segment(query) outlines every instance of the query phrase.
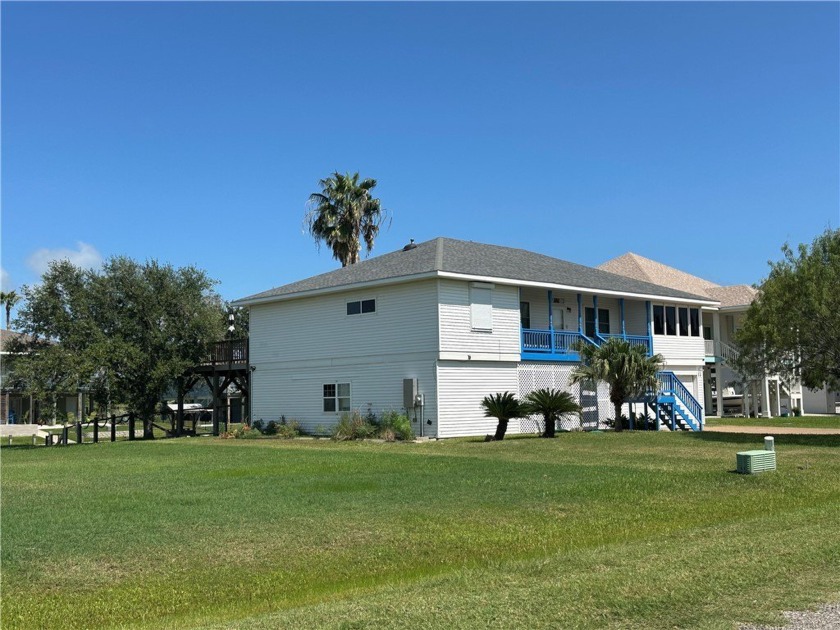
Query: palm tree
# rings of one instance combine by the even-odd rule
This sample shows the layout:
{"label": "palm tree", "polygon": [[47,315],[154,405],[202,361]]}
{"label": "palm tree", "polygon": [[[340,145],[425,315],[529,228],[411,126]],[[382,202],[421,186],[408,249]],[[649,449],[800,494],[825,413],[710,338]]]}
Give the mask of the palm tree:
{"label": "palm tree", "polygon": [[622,431],[621,411],[622,405],[629,400],[637,398],[657,387],[657,372],[661,369],[662,361],[661,355],[648,356],[644,347],[633,346],[628,342],[619,338],[610,338],[600,346],[588,344],[579,346],[582,363],[573,370],[570,383],[579,383],[589,381],[606,383],[610,391],[610,400],[614,406],[616,431]]}
{"label": "palm tree", "polygon": [[342,267],[359,262],[362,240],[368,253],[372,250],[380,228],[387,217],[387,212],[381,208],[380,200],[371,196],[372,189],[377,185],[377,180],[368,178],[359,182],[359,174],[342,174],[335,172],[329,177],[320,181],[321,192],[312,193],[309,198],[310,208],[305,218],[305,223],[310,234],[317,242],[323,241],[331,248],[334,258],[342,263]]}
{"label": "palm tree", "polygon": [[530,392],[525,399],[525,406],[527,413],[539,414],[543,416],[545,428],[542,437],[551,438],[555,437],[556,422],[580,413],[582,409],[575,401],[570,393],[552,389],[543,388]]}
{"label": "palm tree", "polygon": [[500,441],[504,439],[508,426],[509,420],[527,415],[523,405],[516,399],[515,395],[509,392],[498,393],[487,396],[483,399],[481,404],[484,409],[484,415],[487,417],[495,417],[498,421],[497,427],[494,435],[493,440]]}
{"label": "palm tree", "polygon": [[14,290],[7,292],[0,292],[0,303],[5,304],[6,316],[6,329],[9,330],[10,318],[11,310],[16,304],[20,300],[20,296]]}

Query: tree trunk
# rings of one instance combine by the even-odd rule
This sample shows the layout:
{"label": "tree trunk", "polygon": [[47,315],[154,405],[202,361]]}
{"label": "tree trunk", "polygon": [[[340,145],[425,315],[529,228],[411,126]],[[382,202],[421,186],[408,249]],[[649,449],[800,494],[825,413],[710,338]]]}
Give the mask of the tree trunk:
{"label": "tree trunk", "polygon": [[506,420],[499,419],[494,438],[495,441],[500,441],[504,439],[508,426],[509,420],[505,419]]}
{"label": "tree trunk", "polygon": [[544,416],[545,425],[545,429],[543,437],[548,438],[555,438],[556,420],[552,414],[548,414]]}
{"label": "tree trunk", "polygon": [[623,424],[621,416],[621,412],[622,404],[621,402],[614,402],[615,420],[615,431],[619,432],[623,430]]}

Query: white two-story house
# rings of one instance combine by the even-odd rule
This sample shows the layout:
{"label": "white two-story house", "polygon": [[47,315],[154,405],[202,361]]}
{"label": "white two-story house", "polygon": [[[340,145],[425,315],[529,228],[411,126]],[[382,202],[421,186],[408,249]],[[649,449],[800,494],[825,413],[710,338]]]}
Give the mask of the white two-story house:
{"label": "white two-story house", "polygon": [[[296,419],[309,431],[328,430],[345,411],[406,410],[418,435],[442,438],[490,433],[496,421],[484,416],[479,402],[490,393],[509,391],[522,396],[539,387],[553,387],[572,392],[583,406],[583,426],[600,427],[613,413],[605,387],[569,385],[569,375],[579,360],[578,343],[598,344],[615,335],[664,357],[660,397],[634,409],[656,415],[661,410],[664,423],[672,428],[703,428],[705,346],[702,327],[702,308],[718,306],[716,301],[706,296],[646,282],[519,249],[442,238],[438,238],[244,298],[236,303],[250,308],[250,359],[252,370],[252,419]],[[534,431],[534,420],[524,419],[509,431]]]}

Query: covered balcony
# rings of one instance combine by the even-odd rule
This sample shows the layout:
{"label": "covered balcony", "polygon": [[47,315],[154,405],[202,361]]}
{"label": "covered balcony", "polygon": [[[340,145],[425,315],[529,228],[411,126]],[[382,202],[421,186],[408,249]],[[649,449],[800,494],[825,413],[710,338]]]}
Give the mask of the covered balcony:
{"label": "covered balcony", "polygon": [[621,298],[544,290],[522,287],[520,292],[521,346],[521,360],[577,362],[581,358],[577,349],[581,343],[599,346],[611,338],[622,338],[632,345],[643,347],[649,357],[652,353],[652,340],[650,310],[649,302]]}

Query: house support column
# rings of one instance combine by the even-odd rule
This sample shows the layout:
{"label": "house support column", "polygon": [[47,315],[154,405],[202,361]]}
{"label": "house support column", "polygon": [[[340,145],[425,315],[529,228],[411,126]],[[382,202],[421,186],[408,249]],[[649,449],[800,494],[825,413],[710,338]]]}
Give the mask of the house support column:
{"label": "house support column", "polygon": [[766,374],[762,379],[762,393],[761,414],[763,417],[770,418],[771,416],[770,397],[769,380]]}
{"label": "house support column", "polygon": [[582,306],[582,296],[579,292],[577,295],[578,319],[578,333],[583,334]]}
{"label": "house support column", "polygon": [[776,388],[775,414],[777,418],[781,416],[781,382],[778,378],[775,380]]}
{"label": "house support column", "polygon": [[[712,335],[713,341],[714,361],[716,376],[716,393],[717,413],[718,417],[723,417],[723,390],[724,384],[722,376],[722,364],[719,359],[717,350],[720,346],[721,341],[720,324],[720,313],[716,311],[712,313],[713,321],[713,330]],[[744,402],[744,415],[748,415],[746,404],[747,399],[745,393]]]}
{"label": "house support column", "polygon": [[593,294],[594,325],[594,330],[593,337],[597,340],[599,336],[600,332],[599,320],[598,311],[598,296]]}

